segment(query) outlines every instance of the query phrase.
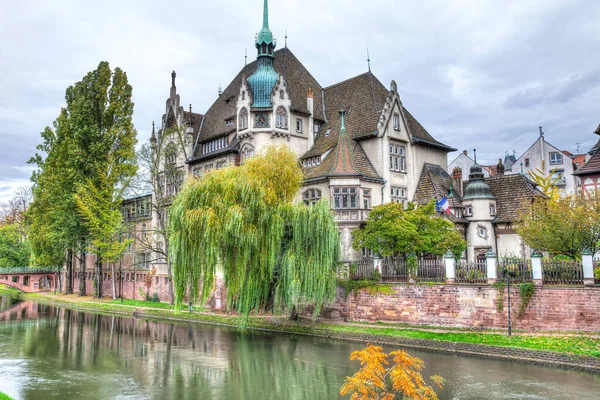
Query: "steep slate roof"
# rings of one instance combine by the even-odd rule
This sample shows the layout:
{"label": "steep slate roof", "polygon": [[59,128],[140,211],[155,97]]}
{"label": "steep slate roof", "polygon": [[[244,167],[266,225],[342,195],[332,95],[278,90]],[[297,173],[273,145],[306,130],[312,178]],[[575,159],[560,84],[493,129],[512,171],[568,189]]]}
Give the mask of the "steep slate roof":
{"label": "steep slate roof", "polygon": [[[328,87],[324,88],[325,108],[327,122],[321,126],[313,147],[300,158],[308,158],[323,154],[332,148],[331,153],[316,167],[305,168],[306,179],[310,179],[327,176],[331,170],[332,156],[336,154],[339,134],[341,126],[339,112],[342,108],[346,111],[345,126],[349,136],[353,139],[351,146],[355,169],[366,177],[381,179],[368,159],[358,141],[376,136],[378,132],[378,125],[382,110],[389,93],[388,89],[370,72],[367,72]],[[433,138],[413,116],[404,107],[403,111],[409,130],[415,143],[428,146],[433,146],[451,151],[455,150]]]}
{"label": "steep slate roof", "polygon": [[183,113],[183,119],[184,123],[188,123],[191,121],[194,133],[198,132],[203,116],[202,114],[193,112],[190,115],[190,112],[184,110]]}
{"label": "steep slate roof", "polygon": [[[291,101],[291,109],[297,112],[308,114],[307,103],[307,88],[312,88],[315,93],[314,100],[314,119],[323,120],[321,93],[321,86],[296,57],[288,47],[274,52],[274,68],[278,73],[283,75],[287,84],[287,88]],[[242,82],[242,75],[249,77],[255,70],[257,66],[257,60],[243,67],[240,71],[208,110],[205,115],[205,119],[198,139],[199,143],[236,131],[237,124],[236,105],[238,96]],[[230,118],[234,119],[234,125],[226,126],[225,121]]]}
{"label": "steep slate roof", "polygon": [[596,174],[600,173],[600,151],[596,151],[586,163],[575,171],[573,174],[579,176],[583,176],[592,174]]}
{"label": "steep slate roof", "polygon": [[487,183],[496,199],[496,217],[494,222],[511,222],[519,220],[520,214],[528,209],[535,198],[542,198],[546,196],[536,188],[536,184],[525,176],[520,174],[512,174],[493,177],[485,178],[485,183]]}
{"label": "steep slate roof", "polygon": [[[512,174],[485,178],[485,182],[490,188],[496,200],[496,214],[495,223],[517,221],[521,213],[526,210],[535,198],[546,196],[536,188],[536,184],[525,176],[518,174]],[[437,165],[426,163],[423,168],[415,194],[414,201],[418,204],[427,204],[434,197],[439,200],[445,195],[451,207],[462,207],[462,200],[455,188],[453,188],[453,197],[449,196],[452,179],[445,169]],[[450,221],[458,223],[466,223],[466,219],[448,215]],[[463,181],[463,190],[468,185],[469,181]]]}
{"label": "steep slate roof", "polygon": [[[414,197],[414,201],[420,205],[428,204],[432,198],[439,200],[445,195],[451,208],[462,207],[462,203],[460,197],[453,186],[451,197],[450,195],[450,188],[452,185],[452,178],[445,169],[440,166],[435,164],[425,163],[422,170]],[[452,214],[448,214],[447,217],[450,221],[457,223],[467,223],[466,219],[457,217]]]}

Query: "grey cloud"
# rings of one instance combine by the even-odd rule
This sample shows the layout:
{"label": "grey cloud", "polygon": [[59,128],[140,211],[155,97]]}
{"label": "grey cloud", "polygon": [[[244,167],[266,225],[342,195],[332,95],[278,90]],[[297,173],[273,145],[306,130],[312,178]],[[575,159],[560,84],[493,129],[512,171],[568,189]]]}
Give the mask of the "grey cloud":
{"label": "grey cloud", "polygon": [[[286,29],[289,46],[322,85],[329,85],[366,71],[366,48],[370,50],[372,70],[386,87],[393,78],[397,82],[403,103],[436,138],[459,149],[477,147],[482,161],[493,164],[507,150],[524,151],[537,136],[537,125],[544,125],[549,140],[557,146],[575,152],[576,143],[591,143],[596,137],[590,133],[598,125],[600,38],[591,15],[600,15],[600,2],[551,0],[524,2],[517,0],[498,2],[397,1],[389,0],[326,2],[319,0],[270,1],[271,27],[282,48]],[[27,182],[29,171],[14,169],[34,154],[40,131],[54,120],[64,102],[64,90],[103,60],[126,70],[134,89],[135,117],[140,143],[148,138],[152,120],[160,120],[169,91],[171,70],[177,70],[177,85],[183,104],[192,103],[195,111],[204,112],[216,98],[219,83],[225,87],[243,65],[245,48],[251,61],[254,56],[254,35],[261,27],[262,1],[223,0],[219,2],[182,1],[175,6],[162,0],[83,2],[75,0],[23,1],[5,3],[0,18],[0,202],[10,195],[11,188]]]}

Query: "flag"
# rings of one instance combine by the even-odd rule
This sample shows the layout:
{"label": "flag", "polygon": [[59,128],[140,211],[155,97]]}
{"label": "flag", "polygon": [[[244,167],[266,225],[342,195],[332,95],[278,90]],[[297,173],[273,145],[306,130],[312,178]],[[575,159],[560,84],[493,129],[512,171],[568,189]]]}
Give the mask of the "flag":
{"label": "flag", "polygon": [[445,196],[439,201],[436,200],[436,207],[438,211],[443,212],[441,211],[448,213],[446,214],[450,214],[450,209],[449,204],[447,200],[446,196]]}

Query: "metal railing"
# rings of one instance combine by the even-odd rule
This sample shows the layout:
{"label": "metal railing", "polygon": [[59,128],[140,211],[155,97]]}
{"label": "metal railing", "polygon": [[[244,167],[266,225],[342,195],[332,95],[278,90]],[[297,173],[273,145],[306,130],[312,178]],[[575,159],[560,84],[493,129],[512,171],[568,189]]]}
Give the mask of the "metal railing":
{"label": "metal railing", "polygon": [[366,279],[371,279],[373,276],[374,267],[372,258],[358,261],[352,263],[350,267],[350,275],[351,279],[355,280]]}
{"label": "metal railing", "polygon": [[16,267],[14,268],[0,268],[0,274],[12,274],[35,273],[60,273],[61,267],[35,267],[31,268],[27,267]]}
{"label": "metal railing", "polygon": [[396,283],[409,282],[410,278],[409,270],[406,261],[403,259],[387,259],[383,260],[382,267],[382,271],[381,276],[382,282],[392,283]]}
{"label": "metal railing", "polygon": [[486,261],[471,261],[461,260],[456,263],[456,270],[455,283],[470,283],[483,284],[487,283]]}
{"label": "metal railing", "polygon": [[514,277],[511,277],[511,282],[520,283],[532,281],[533,278],[532,273],[531,260],[501,261],[497,263],[497,273],[498,279],[502,279],[502,271],[505,267],[509,271],[514,272]]}
{"label": "metal railing", "polygon": [[420,260],[418,265],[417,274],[416,280],[420,282],[446,282],[446,273],[445,264],[444,260],[432,259],[434,260]]}
{"label": "metal railing", "polygon": [[583,272],[582,263],[579,261],[544,261],[542,263],[542,279],[544,285],[583,285],[584,282],[583,277]]}

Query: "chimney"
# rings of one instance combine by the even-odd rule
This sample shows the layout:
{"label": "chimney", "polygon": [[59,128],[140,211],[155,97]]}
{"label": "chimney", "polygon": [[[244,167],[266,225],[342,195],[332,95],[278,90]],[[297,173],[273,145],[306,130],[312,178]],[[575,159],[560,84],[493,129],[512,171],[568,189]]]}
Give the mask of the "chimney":
{"label": "chimney", "polygon": [[467,150],[463,150],[463,152],[461,152],[465,155],[469,155],[468,154]]}
{"label": "chimney", "polygon": [[505,168],[502,162],[502,159],[499,159],[499,161],[497,165],[497,176],[504,176]]}
{"label": "chimney", "polygon": [[188,134],[193,136],[194,133],[193,128],[193,121],[192,110],[192,106],[190,103],[189,108],[189,118],[187,122],[187,125],[186,134]]}
{"label": "chimney", "polygon": [[313,89],[309,87],[307,91],[307,109],[309,113],[308,122],[308,130],[307,135],[308,139],[307,144],[307,150],[309,150],[313,147],[314,143],[314,96]]}
{"label": "chimney", "polygon": [[459,167],[455,167],[452,171],[452,186],[454,187],[454,191],[458,194],[458,196],[462,198],[463,192],[462,173],[462,169]]}

